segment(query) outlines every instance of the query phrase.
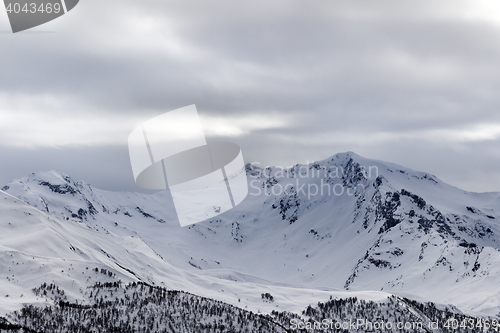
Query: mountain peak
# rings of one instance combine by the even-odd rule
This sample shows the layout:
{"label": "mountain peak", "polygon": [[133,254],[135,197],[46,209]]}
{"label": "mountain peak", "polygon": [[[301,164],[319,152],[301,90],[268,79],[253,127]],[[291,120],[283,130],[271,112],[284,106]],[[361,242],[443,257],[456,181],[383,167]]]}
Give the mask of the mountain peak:
{"label": "mountain peak", "polygon": [[82,189],[90,186],[83,181],[76,181],[67,174],[66,173],[53,170],[48,171],[40,171],[32,173],[29,176],[14,180],[2,188],[2,190],[7,191],[14,187],[26,187],[41,186],[50,188],[52,191],[57,192],[61,189],[65,189],[63,193],[70,192],[73,194]]}
{"label": "mountain peak", "polygon": [[340,158],[352,158],[361,157],[361,156],[357,154],[352,151],[345,151],[347,152],[336,153],[338,154],[334,155],[335,157]]}
{"label": "mountain peak", "polygon": [[39,171],[31,174],[25,179],[29,182],[37,181],[41,181],[49,183],[55,185],[71,184],[75,183],[68,174],[53,170],[48,171]]}

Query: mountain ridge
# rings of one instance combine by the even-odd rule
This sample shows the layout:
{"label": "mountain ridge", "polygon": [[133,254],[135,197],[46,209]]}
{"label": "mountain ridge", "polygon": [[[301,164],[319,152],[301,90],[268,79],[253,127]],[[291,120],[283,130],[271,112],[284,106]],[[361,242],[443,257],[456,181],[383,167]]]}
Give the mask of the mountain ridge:
{"label": "mountain ridge", "polygon": [[121,237],[137,237],[160,258],[177,269],[193,272],[201,276],[240,283],[267,283],[270,287],[285,286],[319,290],[379,290],[457,306],[463,311],[497,315],[500,311],[499,268],[500,256],[499,193],[477,193],[464,191],[447,184],[430,174],[416,171],[390,163],[367,159],[348,151],[308,165],[298,164],[287,169],[276,167],[263,168],[248,163],[245,170],[249,179],[250,193],[246,200],[233,210],[207,221],[183,229],[178,226],[168,192],[159,192],[152,195],[128,192],[115,192],[100,190],[61,173],[36,173],[2,187],[5,191],[54,217],[72,223],[101,227]]}

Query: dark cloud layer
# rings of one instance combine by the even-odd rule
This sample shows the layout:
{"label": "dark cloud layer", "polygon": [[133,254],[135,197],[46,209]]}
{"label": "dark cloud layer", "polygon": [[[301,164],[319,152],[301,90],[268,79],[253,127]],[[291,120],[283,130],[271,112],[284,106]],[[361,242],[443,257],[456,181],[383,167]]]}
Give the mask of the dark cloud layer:
{"label": "dark cloud layer", "polygon": [[[338,152],[351,150],[368,157],[387,160],[432,173],[456,186],[479,191],[500,190],[498,142],[500,138],[499,90],[500,86],[500,6],[494,1],[245,1],[107,1],[85,0],[64,17],[32,30],[39,33],[0,34],[0,179],[2,183],[36,170],[57,169],[90,182],[99,187],[117,190],[135,190],[126,154],[126,136],[139,122],[169,110],[195,103],[212,139],[224,139],[239,143],[243,148],[247,161],[284,165],[326,158]],[[0,31],[9,29],[6,15],[0,15]]]}

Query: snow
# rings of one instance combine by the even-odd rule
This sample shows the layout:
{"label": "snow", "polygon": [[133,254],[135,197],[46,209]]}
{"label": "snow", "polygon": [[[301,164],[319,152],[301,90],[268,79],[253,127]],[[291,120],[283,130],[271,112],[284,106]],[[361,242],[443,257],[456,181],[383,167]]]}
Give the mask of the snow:
{"label": "snow", "polygon": [[[254,311],[302,311],[306,305],[327,300],[330,296],[382,300],[392,293],[419,300],[453,305],[465,313],[495,315],[500,312],[500,260],[499,193],[477,193],[467,192],[447,184],[432,175],[382,161],[369,160],[350,152],[308,165],[297,165],[290,169],[271,168],[267,171],[249,166],[250,195],[236,208],[209,220],[184,228],[179,227],[170,194],[166,190],[152,195],[100,190],[56,171],[37,173],[8,184],[0,194],[1,256],[0,310],[6,313],[32,297],[31,288],[53,281],[68,290],[71,297],[79,299],[89,283],[118,279],[127,282],[137,280],[220,300]],[[339,195],[320,193],[313,195],[308,190],[327,188],[344,191]],[[114,272],[114,278],[90,271],[96,267]],[[275,303],[263,302],[260,295],[267,292],[274,296]],[[361,176],[355,167],[366,167],[367,174]]]}

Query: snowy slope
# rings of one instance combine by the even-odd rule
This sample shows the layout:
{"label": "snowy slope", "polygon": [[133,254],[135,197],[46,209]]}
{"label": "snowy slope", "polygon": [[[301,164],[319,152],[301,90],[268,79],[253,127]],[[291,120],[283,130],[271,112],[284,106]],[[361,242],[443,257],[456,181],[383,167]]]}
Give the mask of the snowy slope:
{"label": "snowy slope", "polygon": [[[433,176],[389,163],[366,159],[353,153],[345,153],[308,165],[298,165],[285,170],[273,167],[265,169],[247,164],[251,193],[240,206],[218,217],[186,228],[179,228],[171,198],[167,191],[149,195],[134,193],[116,193],[97,189],[57,172],[36,173],[7,185],[2,190],[37,208],[45,218],[49,216],[73,237],[71,244],[85,241],[85,254],[95,260],[101,258],[89,252],[107,244],[112,248],[104,250],[121,260],[120,245],[130,252],[140,252],[127,265],[145,281],[162,282],[177,281],[173,276],[190,276],[189,280],[213,281],[227,292],[227,284],[241,287],[234,295],[265,286],[274,295],[282,289],[289,299],[288,307],[299,306],[292,300],[304,290],[381,290],[421,300],[455,305],[463,311],[497,315],[500,311],[500,228],[499,193],[471,193],[452,187]],[[184,281],[176,286],[210,298],[216,288],[205,288]],[[148,259],[159,273],[145,264],[143,257]],[[227,296],[231,302],[241,297]],[[17,246],[24,246],[24,240],[20,240]]]}
{"label": "snowy slope", "polygon": [[[290,311],[300,311],[309,304],[314,304],[319,300],[327,300],[330,296],[339,297],[357,296],[363,299],[374,300],[385,300],[389,294],[384,292],[330,292],[318,290],[284,287],[273,287],[268,285],[255,283],[243,283],[202,276],[174,267],[164,260],[137,236],[120,236],[100,226],[63,220],[38,210],[0,190],[0,245],[0,316],[21,308],[22,304],[34,304],[38,305],[51,304],[50,297],[34,296],[32,289],[38,287],[44,283],[56,285],[66,291],[65,296],[68,301],[81,301],[88,298],[89,286],[99,283],[121,281],[126,283],[136,281],[141,281],[175,290],[187,290],[198,295],[223,301],[256,312],[269,312],[275,309]],[[275,296],[275,302],[271,303],[262,302],[261,293],[271,293]]]}

